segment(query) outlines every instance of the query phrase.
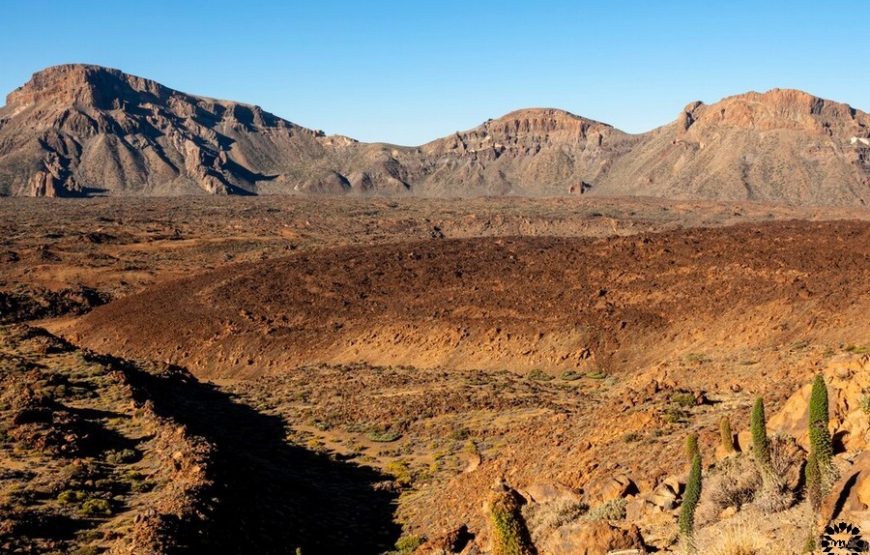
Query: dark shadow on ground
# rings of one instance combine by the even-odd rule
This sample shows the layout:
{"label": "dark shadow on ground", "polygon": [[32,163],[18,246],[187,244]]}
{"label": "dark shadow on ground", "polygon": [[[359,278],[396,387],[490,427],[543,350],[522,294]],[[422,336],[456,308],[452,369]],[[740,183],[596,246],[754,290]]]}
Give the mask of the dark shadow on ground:
{"label": "dark shadow on ground", "polygon": [[331,554],[378,554],[390,549],[402,531],[393,521],[397,493],[372,486],[389,479],[375,470],[330,458],[287,443],[285,426],[281,418],[259,412],[247,405],[238,403],[226,393],[209,384],[200,383],[185,372],[173,372],[170,377],[152,375],[133,368],[127,376],[149,391],[156,412],[186,425],[190,432],[204,437],[216,447],[216,458],[209,472],[216,483],[213,496],[217,501],[204,530],[181,539],[190,552],[218,554],[294,554],[298,546],[304,555]]}

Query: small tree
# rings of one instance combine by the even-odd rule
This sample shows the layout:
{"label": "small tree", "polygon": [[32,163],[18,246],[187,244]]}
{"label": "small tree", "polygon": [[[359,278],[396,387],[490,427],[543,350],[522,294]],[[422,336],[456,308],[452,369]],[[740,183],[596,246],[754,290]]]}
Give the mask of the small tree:
{"label": "small tree", "polygon": [[734,440],[729,417],[727,415],[723,415],[720,420],[720,439],[724,452],[728,454],[734,453]]}
{"label": "small tree", "polygon": [[812,387],[809,408],[809,425],[810,453],[814,454],[821,480],[823,491],[828,489],[833,484],[835,472],[831,459],[833,450],[829,428],[829,405],[827,388],[822,374],[818,374],[815,378]]}
{"label": "small tree", "polygon": [[700,498],[702,486],[702,466],[700,453],[696,452],[693,457],[691,468],[682,502],[679,520],[679,527],[680,533],[686,546],[687,551],[694,552],[694,528],[695,512]]}

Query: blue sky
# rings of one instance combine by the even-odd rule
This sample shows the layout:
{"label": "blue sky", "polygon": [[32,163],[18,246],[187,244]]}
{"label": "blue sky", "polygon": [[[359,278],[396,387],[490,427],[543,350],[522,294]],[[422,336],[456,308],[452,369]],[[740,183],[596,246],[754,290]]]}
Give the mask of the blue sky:
{"label": "blue sky", "polygon": [[708,2],[601,0],[597,2],[542,1],[322,1],[294,2],[164,1],[136,2],[4,0],[0,52],[0,90],[4,94],[25,82],[34,71],[58,63],[85,62],[116,67],[187,92],[254,103],[299,124],[370,141],[419,144],[526,106],[554,106],[609,123],[629,132],[642,132],[671,121],[682,107],[696,98],[710,103],[730,94],[779,87],[799,88],[870,111],[870,37],[870,1],[738,1]]}

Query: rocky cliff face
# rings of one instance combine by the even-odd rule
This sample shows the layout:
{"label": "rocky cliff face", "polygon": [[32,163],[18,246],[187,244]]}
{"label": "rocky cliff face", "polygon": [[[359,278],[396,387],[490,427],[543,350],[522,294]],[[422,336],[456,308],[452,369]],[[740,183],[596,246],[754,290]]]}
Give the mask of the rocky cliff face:
{"label": "rocky cliff face", "polygon": [[340,193],[442,196],[514,195],[642,195],[701,199],[758,200],[804,204],[865,204],[870,202],[870,116],[847,105],[822,99],[800,91],[781,90],[732,96],[712,105],[693,101],[672,123],[640,135],[628,135],[608,125],[555,109],[525,109],[418,147],[369,144],[300,127],[254,106],[188,95],[149,80],[98,66],[68,65],[45,69],[7,97],[7,105],[0,109],[0,195],[66,196],[71,195],[271,194]]}

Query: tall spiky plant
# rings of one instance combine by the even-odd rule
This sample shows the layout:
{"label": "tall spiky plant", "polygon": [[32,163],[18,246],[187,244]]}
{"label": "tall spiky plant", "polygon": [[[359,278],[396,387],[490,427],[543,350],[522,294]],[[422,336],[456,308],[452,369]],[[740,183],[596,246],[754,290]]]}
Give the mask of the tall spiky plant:
{"label": "tall spiky plant", "polygon": [[818,511],[821,505],[822,497],[822,484],[821,473],[818,464],[816,453],[811,451],[807,459],[805,470],[806,495],[809,502],[814,511]]}
{"label": "tall spiky plant", "polygon": [[753,453],[760,472],[764,476],[771,473],[772,469],[769,442],[766,429],[766,422],[763,398],[758,397],[755,402],[751,417],[751,432],[753,448]]}
{"label": "tall spiky plant", "polygon": [[724,453],[731,454],[735,452],[734,445],[734,440],[729,417],[727,415],[723,415],[720,420],[720,437],[721,443]]}
{"label": "tall spiky plant", "polygon": [[693,457],[690,472],[682,502],[679,520],[679,530],[685,544],[687,551],[691,553],[695,552],[694,545],[694,530],[695,512],[700,498],[702,487],[702,466],[700,453],[696,452]]}
{"label": "tall spiky plant", "polygon": [[493,492],[488,502],[489,521],[492,540],[492,555],[535,555],[536,551],[530,539],[528,530],[521,513],[518,495],[504,483],[499,483],[493,488]]}
{"label": "tall spiky plant", "polygon": [[829,430],[829,405],[827,388],[822,374],[818,374],[814,379],[810,399],[808,428],[810,443],[810,453],[814,454],[821,480],[823,492],[827,491],[835,480],[836,473],[831,460],[833,451],[831,437]]}

